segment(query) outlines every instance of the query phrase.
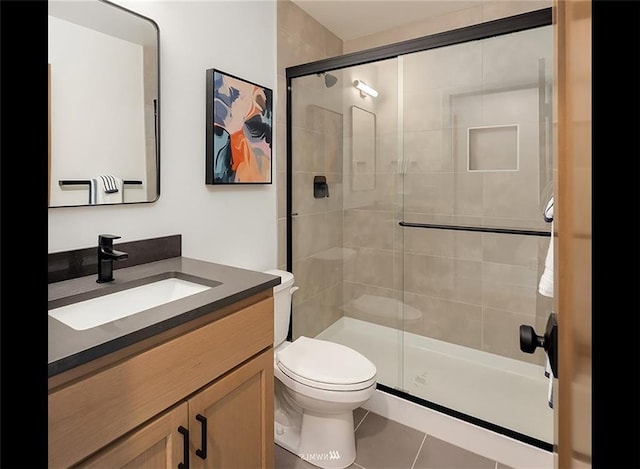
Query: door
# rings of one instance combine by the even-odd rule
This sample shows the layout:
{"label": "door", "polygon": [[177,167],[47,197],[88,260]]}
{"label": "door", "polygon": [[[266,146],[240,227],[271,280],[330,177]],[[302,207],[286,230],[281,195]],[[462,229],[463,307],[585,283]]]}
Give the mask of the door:
{"label": "door", "polygon": [[242,469],[272,468],[274,464],[273,355],[273,350],[269,349],[239,368],[231,372],[197,394],[189,400],[190,443],[191,467],[198,468],[217,468]]}
{"label": "door", "polygon": [[96,455],[78,466],[85,468],[128,468],[132,469],[144,467],[155,468],[163,468],[176,467],[183,462],[184,454],[184,437],[178,432],[180,427],[184,428],[187,426],[188,414],[187,404],[184,403],[154,419],[140,429],[103,449]]}
{"label": "door", "polygon": [[554,0],[555,21],[556,85],[555,114],[557,126],[557,189],[555,224],[557,249],[555,253],[556,288],[555,307],[558,314],[559,374],[556,393],[554,397],[557,418],[555,436],[557,455],[556,467],[564,469],[578,467],[591,467],[591,295],[584,292],[591,292],[591,255],[592,239],[591,216],[591,25],[591,2],[576,0]]}

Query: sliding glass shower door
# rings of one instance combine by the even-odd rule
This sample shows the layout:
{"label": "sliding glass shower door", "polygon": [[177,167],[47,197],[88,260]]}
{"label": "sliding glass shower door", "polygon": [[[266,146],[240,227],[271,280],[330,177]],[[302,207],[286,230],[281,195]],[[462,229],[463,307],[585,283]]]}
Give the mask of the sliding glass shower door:
{"label": "sliding glass shower door", "polygon": [[[352,86],[355,80],[371,84],[383,82],[392,90],[397,89],[397,63],[395,59],[295,78],[291,88],[291,121],[290,128],[292,156],[289,168],[291,180],[291,270],[300,289],[293,298],[292,339],[302,336],[325,337],[337,342],[343,342],[363,353],[378,365],[378,382],[394,388],[402,387],[402,325],[401,282],[402,272],[398,230],[402,194],[398,190],[398,158],[397,92],[387,93],[376,100]],[[390,326],[384,332],[367,327],[376,323]]]}
{"label": "sliding glass shower door", "polygon": [[402,144],[404,161],[402,175],[403,305],[421,314],[413,320],[404,315],[404,391],[425,400],[548,443],[552,442],[553,414],[547,402],[549,381],[544,376],[545,353],[527,355],[519,349],[519,326],[530,324],[543,331],[553,300],[539,294],[538,285],[550,239],[550,225],[543,217],[544,207],[553,193],[551,138],[552,31],[550,26],[411,54],[399,58],[402,75]]}
{"label": "sliding glass shower door", "polygon": [[[530,324],[542,331],[554,300],[537,292],[550,242],[551,224],[541,216],[553,192],[552,121],[552,30],[549,24],[468,40],[352,65],[331,67],[290,78],[288,133],[290,138],[288,166],[290,247],[288,264],[300,289],[293,298],[292,340],[302,335],[342,343],[366,355],[377,366],[379,388],[436,409],[547,448],[553,440],[553,411],[547,403],[549,389],[543,350],[525,355],[519,348],[519,325]],[[361,82],[376,90],[373,96],[354,87]]]}

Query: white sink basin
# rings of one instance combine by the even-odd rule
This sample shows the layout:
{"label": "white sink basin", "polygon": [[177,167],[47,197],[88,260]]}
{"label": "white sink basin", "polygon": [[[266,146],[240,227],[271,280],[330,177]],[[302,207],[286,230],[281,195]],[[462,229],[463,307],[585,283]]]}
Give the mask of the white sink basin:
{"label": "white sink basin", "polygon": [[176,300],[208,290],[213,287],[177,278],[167,278],[150,283],[75,303],[49,310],[49,315],[76,330],[84,330],[105,324]]}

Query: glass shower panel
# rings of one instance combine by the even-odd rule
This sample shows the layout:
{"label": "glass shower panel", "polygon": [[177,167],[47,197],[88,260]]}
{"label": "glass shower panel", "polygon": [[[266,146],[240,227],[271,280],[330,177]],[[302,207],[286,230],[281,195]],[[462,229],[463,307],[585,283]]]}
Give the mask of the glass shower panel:
{"label": "glass shower panel", "polygon": [[[292,146],[291,177],[292,205],[292,262],[291,269],[299,289],[293,297],[292,340],[301,336],[314,337],[341,317],[343,256],[342,251],[342,222],[343,199],[342,192],[343,170],[343,133],[342,78],[339,72],[301,77],[293,80],[291,100],[292,116],[290,129]],[[323,177],[328,190],[323,197],[316,197],[319,193],[314,187],[315,177]]]}
{"label": "glass shower panel", "polygon": [[543,269],[551,228],[541,215],[552,192],[551,122],[552,30],[549,26],[406,55],[401,58],[403,126],[401,135],[404,160],[402,175],[403,302],[413,315],[404,314],[404,391],[416,397],[548,443],[553,442],[553,415],[547,401],[548,383],[544,373],[546,355],[540,350],[528,355],[519,350],[519,325],[531,323],[543,331],[553,300],[537,293],[537,283]]}
{"label": "glass shower panel", "polygon": [[[303,335],[344,344],[362,353],[376,365],[378,383],[400,389],[402,380],[402,313],[402,274],[401,237],[397,227],[401,216],[401,195],[397,189],[399,160],[398,135],[398,78],[396,58],[292,79],[291,103],[292,173],[292,271],[300,289],[293,298],[293,339]],[[325,177],[328,189],[328,197],[314,195],[314,178]],[[361,92],[353,86],[355,79],[364,82],[378,91],[377,98]]]}

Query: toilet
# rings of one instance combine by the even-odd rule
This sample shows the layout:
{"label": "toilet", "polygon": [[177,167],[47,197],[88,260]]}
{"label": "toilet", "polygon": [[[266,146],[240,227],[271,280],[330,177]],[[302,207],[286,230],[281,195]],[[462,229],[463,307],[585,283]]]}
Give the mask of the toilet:
{"label": "toilet", "polygon": [[301,336],[292,342],[286,341],[290,322],[291,296],[299,288],[294,285],[294,277],[292,273],[280,270],[270,270],[265,273],[281,277],[281,284],[274,287],[274,377],[275,443],[311,464],[323,468],[344,468],[352,464],[356,457],[353,411],[365,403],[376,390],[376,368],[373,363],[357,351],[337,343]]}

